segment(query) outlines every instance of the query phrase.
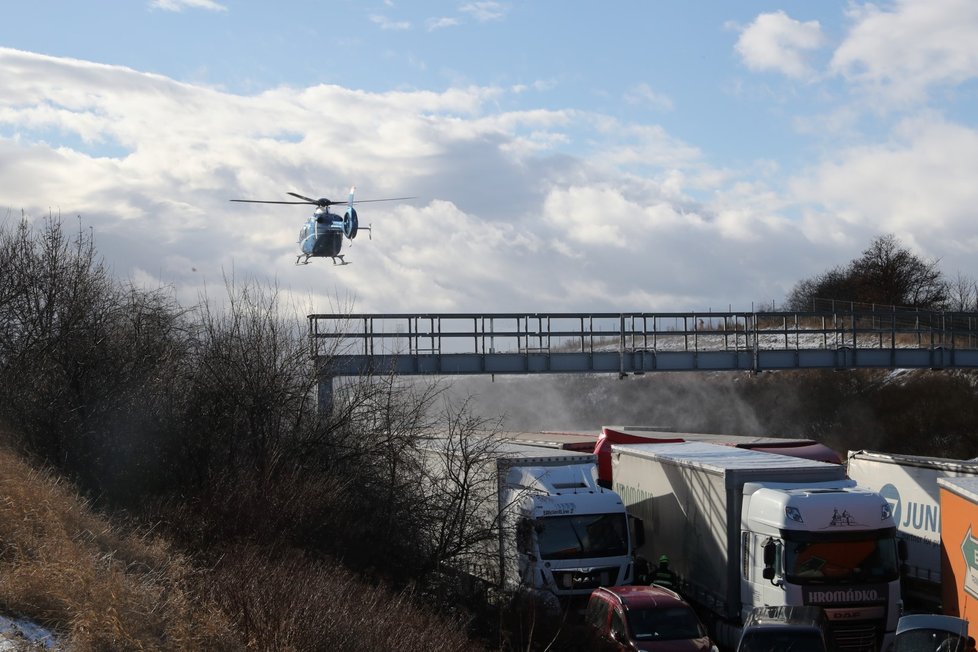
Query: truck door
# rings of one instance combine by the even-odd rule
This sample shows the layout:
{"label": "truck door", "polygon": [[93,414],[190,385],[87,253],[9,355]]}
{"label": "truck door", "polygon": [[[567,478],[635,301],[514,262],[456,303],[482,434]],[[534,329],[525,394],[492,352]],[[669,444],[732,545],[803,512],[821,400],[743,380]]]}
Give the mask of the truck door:
{"label": "truck door", "polygon": [[534,540],[534,523],[531,519],[521,516],[517,523],[516,532],[517,568],[521,585],[537,587],[537,580],[535,576],[536,566],[536,560]]}
{"label": "truck door", "polygon": [[763,543],[766,538],[749,531],[741,531],[741,558],[740,568],[742,580],[741,585],[742,612],[748,613],[756,605],[763,605],[763,585],[765,581],[762,576],[763,562]]}
{"label": "truck door", "polygon": [[[743,578],[741,595],[742,603],[742,614],[745,619],[752,608],[759,606],[785,604],[785,595],[782,583],[782,547],[779,541],[767,535],[744,531],[741,538],[742,546],[741,572]],[[771,570],[765,572],[766,567]]]}

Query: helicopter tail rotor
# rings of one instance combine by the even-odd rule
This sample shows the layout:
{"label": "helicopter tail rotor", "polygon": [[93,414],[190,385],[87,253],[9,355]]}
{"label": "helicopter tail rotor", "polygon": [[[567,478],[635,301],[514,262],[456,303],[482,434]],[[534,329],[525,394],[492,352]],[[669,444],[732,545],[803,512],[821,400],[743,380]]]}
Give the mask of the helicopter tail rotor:
{"label": "helicopter tail rotor", "polygon": [[342,223],[344,235],[350,240],[353,240],[356,236],[359,229],[357,212],[355,208],[349,206],[344,214]]}
{"label": "helicopter tail rotor", "polygon": [[355,200],[354,199],[356,188],[354,184],[351,188],[349,193],[348,206],[343,218],[343,231],[347,238],[352,241],[356,236],[358,232],[358,218],[356,209],[354,207]]}

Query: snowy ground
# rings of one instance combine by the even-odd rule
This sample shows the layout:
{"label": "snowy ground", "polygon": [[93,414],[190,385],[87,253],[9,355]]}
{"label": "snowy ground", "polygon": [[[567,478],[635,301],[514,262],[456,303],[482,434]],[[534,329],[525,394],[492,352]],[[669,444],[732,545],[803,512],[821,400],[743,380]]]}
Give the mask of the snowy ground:
{"label": "snowy ground", "polygon": [[0,652],[31,650],[50,650],[57,649],[57,641],[53,633],[28,620],[19,618],[11,618],[0,615]]}

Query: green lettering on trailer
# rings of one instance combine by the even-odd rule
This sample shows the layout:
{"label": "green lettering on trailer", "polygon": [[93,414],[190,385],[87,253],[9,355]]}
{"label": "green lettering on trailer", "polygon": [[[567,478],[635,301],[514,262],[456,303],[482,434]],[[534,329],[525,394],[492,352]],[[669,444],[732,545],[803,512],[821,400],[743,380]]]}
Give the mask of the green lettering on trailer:
{"label": "green lettering on trailer", "polygon": [[970,526],[962,542],[961,547],[963,557],[967,567],[964,582],[964,588],[966,592],[975,597],[978,597],[978,541],[972,535],[972,530]]}

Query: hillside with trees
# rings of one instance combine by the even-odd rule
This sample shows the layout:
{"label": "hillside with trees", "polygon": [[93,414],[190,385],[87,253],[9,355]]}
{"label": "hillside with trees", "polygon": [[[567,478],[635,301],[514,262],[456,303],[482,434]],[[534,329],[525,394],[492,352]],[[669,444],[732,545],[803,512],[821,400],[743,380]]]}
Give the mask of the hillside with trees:
{"label": "hillside with trees", "polygon": [[[800,372],[769,374],[667,374],[620,382],[605,378],[513,379],[470,394],[464,383],[411,382],[385,375],[353,379],[337,388],[330,413],[316,409],[316,371],[308,354],[304,314],[284,304],[276,288],[227,278],[223,301],[179,306],[170,288],[147,290],[116,279],[98,255],[91,233],[68,233],[58,219],[34,227],[23,221],[0,230],[0,480],[4,487],[0,518],[0,613],[29,618],[51,629],[72,650],[400,649],[598,649],[580,628],[527,610],[499,610],[482,596],[470,596],[442,572],[443,562],[492,536],[493,524],[475,521],[463,473],[454,485],[420,481],[419,450],[433,444],[432,432],[473,459],[482,454],[472,433],[509,428],[591,428],[630,421],[692,431],[812,437],[841,450],[863,448],[964,457],[978,456],[978,399],[974,373]],[[926,309],[974,297],[970,280],[957,287],[890,237],[883,237],[848,266],[798,284],[791,300],[890,301]]]}

